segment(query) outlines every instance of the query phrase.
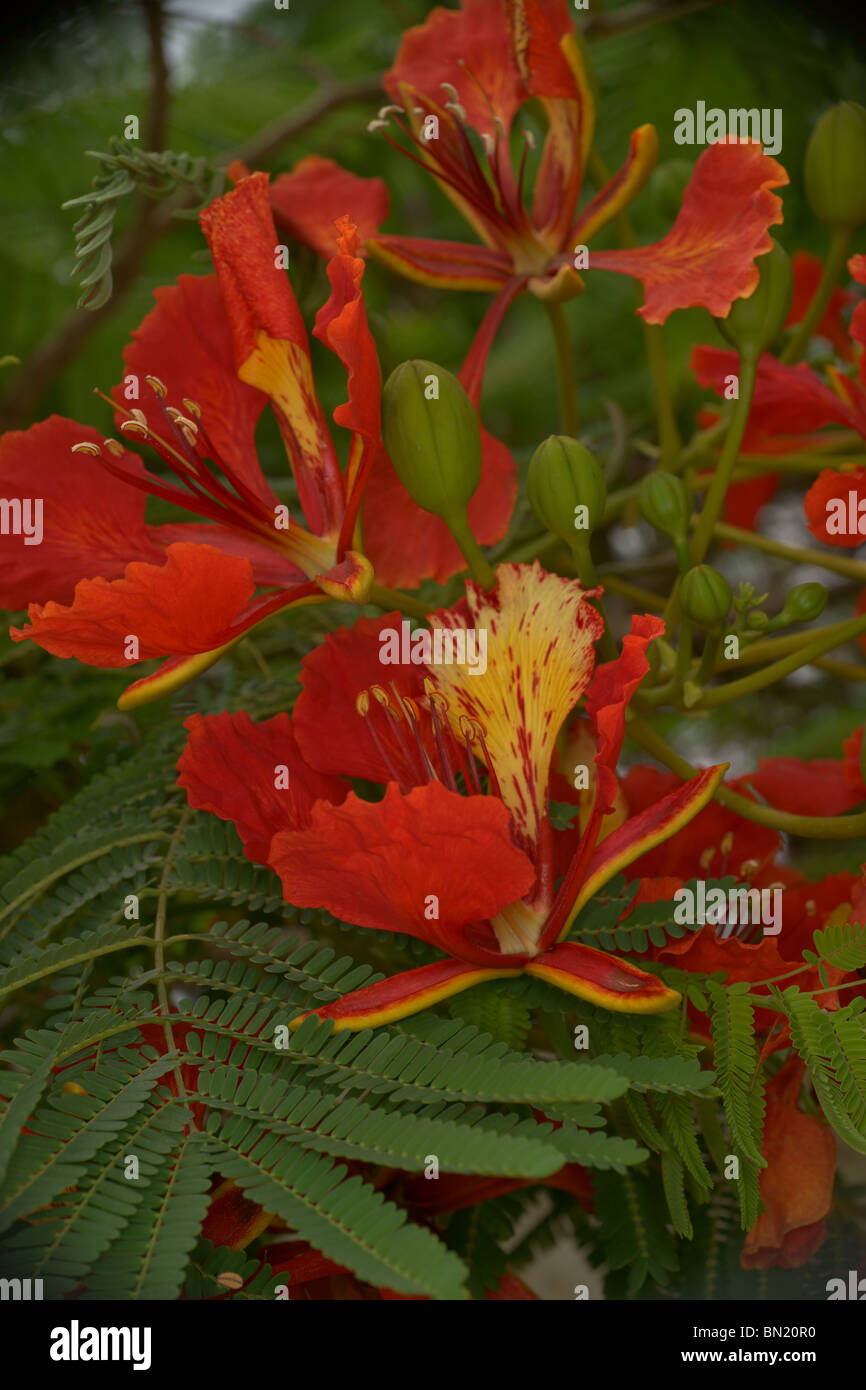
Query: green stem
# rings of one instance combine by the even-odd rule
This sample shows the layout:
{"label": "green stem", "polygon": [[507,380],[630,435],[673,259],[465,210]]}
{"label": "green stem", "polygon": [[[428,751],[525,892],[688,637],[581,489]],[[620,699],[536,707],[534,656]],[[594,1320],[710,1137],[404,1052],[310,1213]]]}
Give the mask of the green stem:
{"label": "green stem", "polygon": [[[843,816],[811,817],[776,810],[753,801],[720,785],[714,793],[714,799],[747,820],[787,833],[807,838],[828,839],[853,839],[866,835],[866,813]],[[691,780],[699,771],[678,754],[637,714],[631,713],[628,717],[628,732],[645,750],[684,780]]]}
{"label": "green stem", "polygon": [[643,336],[655,394],[660,445],[661,449],[658,465],[661,469],[672,471],[678,460],[683,445],[677,425],[672,392],[669,379],[661,325],[643,322]]}
{"label": "green stem", "polygon": [[787,364],[796,363],[802,358],[817,327],[826,309],[832,294],[844,270],[854,228],[846,227],[834,231],[831,236],[830,246],[821,279],[806,313],[802,321],[780,356],[780,362]]}
{"label": "green stem", "polygon": [[367,601],[387,611],[396,608],[409,616],[425,619],[434,605],[422,601],[395,589],[388,588],[374,582],[369,592]]}
{"label": "green stem", "polygon": [[811,663],[834,648],[866,632],[866,614],[824,632],[821,636],[809,642],[798,650],[752,674],[705,693],[694,708],[704,710],[724,705],[772,685],[800,667]]}
{"label": "green stem", "polygon": [[733,526],[727,523],[717,522],[714,527],[714,534],[718,539],[727,540],[796,562],[816,565],[862,583],[866,583],[866,564],[861,562],[805,547],[793,546],[764,536],[749,530]]}
{"label": "green stem", "polygon": [[739,396],[735,403],[728,430],[691,543],[691,560],[693,567],[701,564],[711,541],[714,527],[722,510],[730,478],[747,425],[757,376],[757,354],[741,352],[739,358]]}
{"label": "green stem", "polygon": [[472,576],[483,589],[488,590],[494,587],[496,581],[494,572],[483,553],[469,525],[465,511],[462,515],[458,514],[444,518],[466,561]]}
{"label": "green stem", "polygon": [[[744,664],[754,665],[782,657],[799,650],[818,637],[825,637],[846,627],[849,619],[811,631],[792,632],[773,638],[761,639],[744,648],[739,660]],[[729,663],[723,660],[719,666],[719,670],[729,670]]]}
{"label": "green stem", "polygon": [[576,437],[578,432],[577,389],[576,366],[570,328],[563,304],[546,302],[545,306],[551,327],[555,350],[560,407],[561,426],[565,436]]}
{"label": "green stem", "polygon": [[[571,545],[572,557],[583,589],[590,589],[598,587],[599,583],[598,577],[591,554],[588,541],[585,537],[580,540],[576,536]],[[608,660],[616,659],[618,652],[610,627],[602,599],[598,597],[592,601],[599,612],[604,622],[604,631],[601,638],[600,645],[602,652]]]}

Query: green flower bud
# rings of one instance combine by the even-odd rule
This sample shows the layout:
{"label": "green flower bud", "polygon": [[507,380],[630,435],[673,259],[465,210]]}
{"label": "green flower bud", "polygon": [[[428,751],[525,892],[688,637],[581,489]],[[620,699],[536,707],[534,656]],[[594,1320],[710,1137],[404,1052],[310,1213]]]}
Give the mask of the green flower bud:
{"label": "green flower bud", "polygon": [[767,628],[770,621],[766,613],[759,609],[755,609],[748,613],[746,620],[746,624],[749,629],[753,631],[758,631]]}
{"label": "green flower bud", "polygon": [[412,360],[397,366],[384,386],[382,405],[382,429],[384,445],[397,474],[410,496],[420,507],[444,519],[465,515],[467,504],[479,485],[481,466],[481,438],[478,414],[458,378],[430,361]]}
{"label": "green flower bud", "polygon": [[530,462],[527,478],[527,491],[530,503],[539,519],[546,528],[572,545],[586,539],[602,520],[606,501],[606,486],[602,470],[591,452],[576,440],[563,436],[551,436],[537,448]]}
{"label": "green flower bud", "polygon": [[732,600],[732,591],[725,577],[709,565],[703,564],[690,570],[681,578],[680,599],[682,611],[693,621],[706,628],[714,628],[720,626],[728,615]]}
{"label": "green flower bud", "polygon": [[666,221],[671,222],[675,219],[681,208],[684,192],[693,172],[693,163],[684,159],[671,159],[660,164],[652,174],[650,186],[660,213]]}
{"label": "green flower bud", "polygon": [[806,622],[816,618],[824,611],[830,594],[825,586],[817,582],[809,582],[794,587],[787,595],[781,616],[788,622]]}
{"label": "green flower bud", "polygon": [[770,345],[783,329],[790,311],[793,295],[793,274],[789,257],[780,245],[774,241],[771,251],[759,257],[756,263],[760,273],[759,283],[749,297],[736,300],[726,318],[716,320],[719,328],[725,338],[741,352],[750,352],[756,357]]}
{"label": "green flower bud", "polygon": [[643,478],[639,489],[638,503],[641,514],[646,521],[658,531],[672,538],[683,538],[686,534],[692,507],[691,497],[685,485],[677,475],[664,471],[654,471]]}
{"label": "green flower bud", "polygon": [[807,145],[804,168],[805,189],[810,206],[818,219],[831,229],[855,228],[866,222],[866,108],[854,102],[843,101],[830,108],[819,120]]}

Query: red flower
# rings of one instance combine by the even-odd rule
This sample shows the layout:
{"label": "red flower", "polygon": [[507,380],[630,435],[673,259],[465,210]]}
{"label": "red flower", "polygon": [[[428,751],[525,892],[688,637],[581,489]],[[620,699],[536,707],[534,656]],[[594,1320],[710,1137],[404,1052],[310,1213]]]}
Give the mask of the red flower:
{"label": "red flower", "polygon": [[764,1209],[753,1228],[747,1233],[740,1264],[746,1269],[801,1268],[826,1240],[825,1218],[831,1208],[835,1172],[836,1142],[833,1133],[823,1121],[800,1110],[798,1103],[805,1067],[798,1058],[791,1058],[766,1088],[767,1105],[762,1150],[767,1163],[760,1176],[760,1194]]}
{"label": "red flower", "polygon": [[[827,425],[838,425],[866,436],[866,353],[859,353],[858,381],[832,365],[826,369],[826,382],[807,362],[790,367],[765,353],[761,356],[743,452],[767,454],[825,448],[830,436],[822,432]],[[823,470],[805,496],[805,510],[810,532],[826,544],[848,547],[860,546],[866,533],[848,524],[848,493],[855,493],[855,508],[866,499],[866,470],[861,468],[851,471]],[[727,375],[737,372],[737,354],[728,350],[699,346],[693,350],[691,365],[699,382],[722,393]],[[838,347],[843,331],[837,298],[831,319],[823,318],[818,331],[831,338],[840,354],[853,360],[855,353],[852,344],[866,345],[866,302],[861,301],[852,314],[847,352]],[[866,285],[866,255],[853,256],[847,265],[854,280]],[[834,526],[832,502],[845,499],[844,527]],[[735,489],[758,486],[766,494],[770,486],[767,477],[735,485]],[[756,499],[755,509],[769,498],[764,494]],[[843,300],[853,296],[839,292]],[[794,308],[788,322],[794,321]]]}
{"label": "red flower", "polygon": [[[653,169],[659,148],[655,128],[644,124],[632,134],[628,159],[608,184],[578,212],[578,202],[593,141],[595,114],[590,87],[564,0],[464,0],[459,11],[435,7],[423,25],[407,31],[384,85],[395,104],[384,108],[373,128],[393,117],[415,149],[411,157],[428,171],[470,224],[482,245],[389,235],[374,236],[367,245],[372,255],[411,279],[444,288],[485,290],[497,295],[474,349],[483,360],[489,335],[514,297],[525,289],[546,300],[566,300],[584,289],[575,265],[575,249],[587,244],[637,196]],[[592,253],[591,267],[628,273],[642,280],[647,298],[640,312],[649,322],[661,323],[673,309],[699,304],[726,316],[734,299],[751,293],[759,277],[753,260],[771,248],[768,227],[781,220],[781,200],[769,190],[787,183],[785,171],[756,145],[718,143],[701,154],[673,229],[657,245]],[[532,100],[542,104],[549,128],[537,163],[528,130],[517,173],[511,162],[510,143],[517,112]],[[524,189],[532,163],[537,165],[531,201],[525,206]]]}
{"label": "red flower", "polygon": [[[192,802],[235,822],[248,848],[273,830],[267,861],[281,876],[287,899],[302,907],[321,907],[362,926],[415,936],[445,952],[446,959],[363,988],[315,1012],[345,1029],[401,1018],[484,980],[530,973],[614,1011],[653,1012],[672,1007],[679,997],[656,978],[602,952],[564,939],[575,916],[601,885],[641,853],[669,837],[707,803],[725,768],[709,768],[600,841],[599,828],[616,794],[615,768],[624,736],[626,706],[648,667],[644,650],[663,627],[657,618],[635,617],[619,658],[594,670],[594,644],[602,621],[578,583],[546,573],[536,565],[502,565],[492,595],[468,583],[466,602],[435,616],[426,640],[467,644],[455,664],[394,665],[394,679],[384,687],[382,654],[401,630],[398,613],[339,631],[306,658],[292,729],[304,759],[324,777],[351,776],[386,784],[381,801],[321,796],[307,812],[309,782],[295,791],[306,807],[275,813],[255,774],[272,776],[285,742],[274,721],[259,727],[251,769],[242,716],[193,717],[178,779]],[[557,891],[554,880],[555,844],[546,804],[556,734],[569,711],[583,696],[592,728],[597,779],[594,805],[576,853]],[[490,636],[484,671],[466,664],[469,629]],[[253,825],[251,800],[262,814]]]}

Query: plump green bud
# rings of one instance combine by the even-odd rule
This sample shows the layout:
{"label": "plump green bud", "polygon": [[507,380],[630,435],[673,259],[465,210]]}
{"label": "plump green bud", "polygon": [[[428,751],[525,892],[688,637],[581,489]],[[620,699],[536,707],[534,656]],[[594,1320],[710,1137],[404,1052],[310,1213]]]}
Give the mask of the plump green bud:
{"label": "plump green bud", "polygon": [[423,509],[443,518],[464,515],[468,502],[479,485],[481,466],[481,438],[478,414],[458,378],[430,361],[410,360],[395,368],[384,386],[382,405],[382,431],[385,448],[398,476],[412,499]]}
{"label": "plump green bud", "polygon": [[720,330],[730,343],[740,351],[750,351],[755,357],[769,347],[784,327],[790,311],[793,295],[793,274],[789,257],[778,243],[774,241],[772,250],[758,258],[756,264],[760,274],[759,284],[749,297],[735,300],[727,317],[717,321]]}
{"label": "plump green bud", "polygon": [[805,189],[809,203],[816,217],[830,229],[855,228],[866,222],[866,108],[854,102],[843,101],[830,108],[819,120],[807,145],[804,168]]}
{"label": "plump green bud", "polygon": [[592,453],[576,440],[563,436],[551,436],[537,448],[530,462],[527,478],[527,491],[530,503],[539,519],[548,530],[571,544],[587,538],[602,520],[606,501],[606,486],[602,470]]}
{"label": "plump green bud", "polygon": [[707,628],[713,628],[722,624],[727,616],[732,602],[732,591],[725,577],[709,565],[703,564],[690,570],[681,578],[680,599],[682,611],[693,621]]}
{"label": "plump green bud", "polygon": [[782,615],[789,622],[802,622],[814,620],[822,613],[827,603],[829,595],[827,588],[818,582],[809,582],[795,586],[787,595]]}
{"label": "plump green bud", "polygon": [[660,164],[652,174],[650,186],[659,211],[666,221],[672,222],[680,211],[684,192],[693,172],[693,164],[686,159],[671,159]]}
{"label": "plump green bud", "polygon": [[664,471],[655,471],[645,476],[640,486],[638,501],[640,512],[644,519],[659,532],[673,538],[685,537],[692,508],[691,497],[683,482],[677,475]]}
{"label": "plump green bud", "polygon": [[759,609],[754,609],[746,616],[746,624],[749,629],[753,631],[758,631],[763,630],[768,627],[770,620],[767,614],[763,611]]}

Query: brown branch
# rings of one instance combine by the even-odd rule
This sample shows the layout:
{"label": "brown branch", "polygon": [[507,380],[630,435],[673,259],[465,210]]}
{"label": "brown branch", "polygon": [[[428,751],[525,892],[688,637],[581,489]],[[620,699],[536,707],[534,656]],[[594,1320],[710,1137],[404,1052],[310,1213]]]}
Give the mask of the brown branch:
{"label": "brown branch", "polygon": [[[111,298],[96,311],[73,309],[27,358],[0,403],[0,432],[26,423],[42,394],[104,320],[108,318],[130,290],[153,245],[171,228],[174,212],[188,204],[190,198],[182,196],[159,204],[145,198],[131,227],[119,243],[113,263],[113,286]],[[369,78],[348,82],[333,81],[323,85],[290,114],[266,126],[236,148],[217,157],[216,163],[224,167],[236,159],[253,166],[270,157],[286,140],[305,131],[330,111],[348,104],[375,100],[381,93],[380,80]],[[157,135],[150,147],[158,150],[163,146],[168,87],[161,31],[162,13],[159,0],[144,0],[152,46],[153,82],[148,127],[149,135]]]}
{"label": "brown branch", "polygon": [[633,33],[660,23],[675,21],[690,14],[701,12],[727,0],[638,0],[635,4],[607,13],[596,12],[588,14],[580,23],[580,32],[583,37],[591,40]]}

